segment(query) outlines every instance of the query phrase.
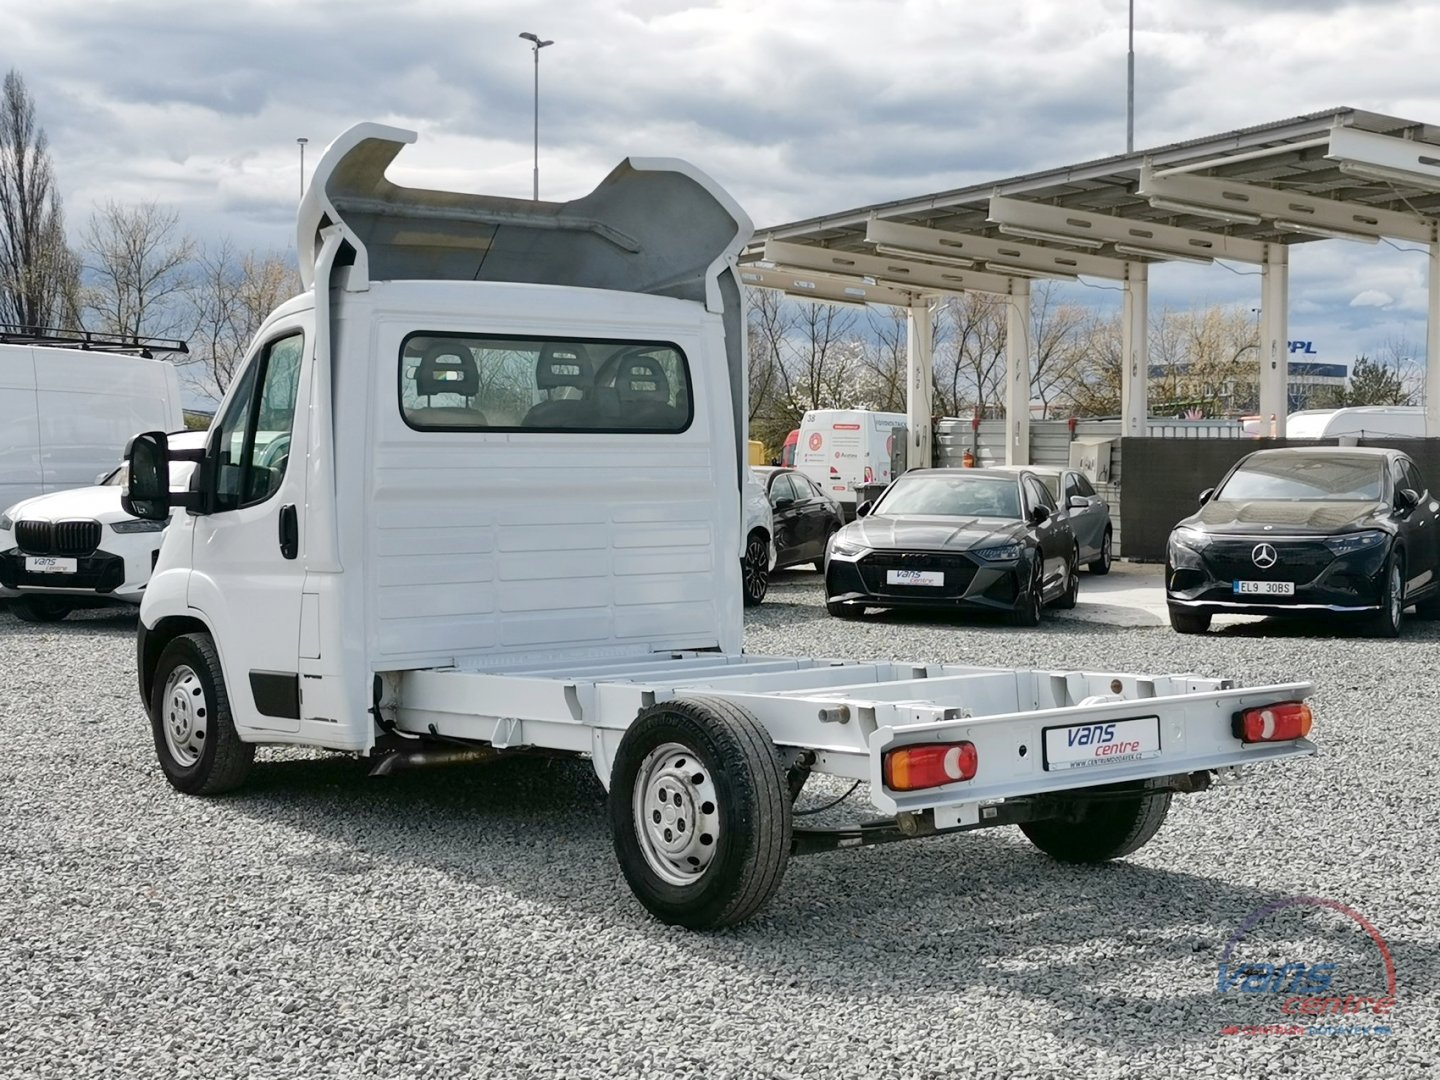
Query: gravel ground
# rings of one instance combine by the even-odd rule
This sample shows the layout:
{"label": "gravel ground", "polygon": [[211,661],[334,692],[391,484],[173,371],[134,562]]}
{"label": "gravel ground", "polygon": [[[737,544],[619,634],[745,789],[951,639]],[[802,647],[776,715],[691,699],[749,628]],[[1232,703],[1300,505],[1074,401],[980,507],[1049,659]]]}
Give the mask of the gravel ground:
{"label": "gravel ground", "polygon": [[[1314,677],[1321,758],[1253,771],[1243,786],[1179,798],[1160,836],[1125,862],[1076,870],[1046,860],[1014,828],[793,860],[774,904],[746,926],[710,936],[669,929],[649,919],[629,895],[612,857],[599,786],[586,766],[530,760],[373,779],[353,759],[266,751],[243,794],[209,802],[176,795],[160,777],[133,685],[133,616],[91,612],[54,627],[27,627],[0,610],[0,975],[0,1077],[866,1077],[1435,1076],[1440,1055],[1435,838],[1440,696],[1440,628],[1416,623],[1399,643],[1350,639],[1320,629],[1248,624],[1189,639],[1164,630],[1107,628],[1054,616],[1035,632],[974,623],[873,618],[856,625],[826,618],[813,573],[782,574],[765,605],[749,613],[748,649],[760,652],[1233,675],[1248,683]],[[1298,894],[1338,900],[1368,918],[1390,946],[1399,986],[1392,1036],[1222,1036],[1221,1025],[1279,1023],[1278,997],[1214,992],[1224,942],[1251,911]],[[1379,952],[1352,921],[1325,908],[1287,907],[1250,934],[1248,959],[1337,961],[1337,992],[1378,993]],[[814,781],[807,804],[841,789]]]}

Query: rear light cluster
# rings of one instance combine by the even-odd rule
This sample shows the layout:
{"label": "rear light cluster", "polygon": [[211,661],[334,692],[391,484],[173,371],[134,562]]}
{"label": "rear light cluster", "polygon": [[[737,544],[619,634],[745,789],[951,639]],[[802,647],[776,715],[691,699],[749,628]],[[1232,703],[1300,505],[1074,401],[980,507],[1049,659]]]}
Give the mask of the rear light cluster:
{"label": "rear light cluster", "polygon": [[969,742],[960,742],[912,745],[890,750],[883,757],[883,776],[886,788],[896,791],[910,791],[938,787],[948,784],[972,779],[977,772],[978,758],[975,746]]}
{"label": "rear light cluster", "polygon": [[1247,743],[1289,741],[1307,736],[1312,729],[1313,718],[1310,708],[1302,702],[1287,702],[1244,710],[1235,714],[1232,721],[1232,730],[1236,737]]}

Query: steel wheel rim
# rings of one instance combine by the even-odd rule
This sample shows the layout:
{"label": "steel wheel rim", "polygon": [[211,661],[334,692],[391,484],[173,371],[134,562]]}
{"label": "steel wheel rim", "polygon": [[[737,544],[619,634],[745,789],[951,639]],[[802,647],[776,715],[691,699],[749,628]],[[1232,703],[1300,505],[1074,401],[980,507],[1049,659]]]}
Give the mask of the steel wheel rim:
{"label": "steel wheel rim", "polygon": [[1390,573],[1390,612],[1392,624],[1397,627],[1401,624],[1403,613],[1403,581],[1400,567],[1398,562],[1392,565]]}
{"label": "steel wheel rim", "polygon": [[744,582],[748,594],[754,596],[763,595],[766,586],[765,575],[767,559],[766,546],[761,539],[751,539],[747,547],[745,563]]}
{"label": "steel wheel rim", "polygon": [[188,665],[178,665],[167,677],[162,696],[162,727],[167,750],[177,764],[186,768],[193,767],[200,759],[208,732],[209,711],[203,685],[196,671]]}
{"label": "steel wheel rim", "polygon": [[678,743],[668,742],[656,747],[642,761],[632,792],[633,818],[641,852],[649,868],[666,883],[681,887],[695,884],[712,863],[721,833],[718,800],[712,772],[692,750]]}

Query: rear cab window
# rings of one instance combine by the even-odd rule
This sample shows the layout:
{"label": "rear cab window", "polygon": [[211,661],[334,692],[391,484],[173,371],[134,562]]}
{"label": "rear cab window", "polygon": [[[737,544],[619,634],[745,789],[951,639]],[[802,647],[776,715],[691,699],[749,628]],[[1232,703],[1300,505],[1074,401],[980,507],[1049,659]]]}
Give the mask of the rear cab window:
{"label": "rear cab window", "polygon": [[678,346],[667,342],[523,338],[421,331],[406,336],[398,360],[399,405],[406,423],[415,430],[643,433],[680,433],[688,428],[694,416],[688,362]]}

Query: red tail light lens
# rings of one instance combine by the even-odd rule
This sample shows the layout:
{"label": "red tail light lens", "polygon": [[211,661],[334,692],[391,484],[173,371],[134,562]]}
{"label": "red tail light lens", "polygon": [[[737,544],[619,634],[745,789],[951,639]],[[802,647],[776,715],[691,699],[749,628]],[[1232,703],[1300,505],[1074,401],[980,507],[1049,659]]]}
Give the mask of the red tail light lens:
{"label": "red tail light lens", "polygon": [[883,761],[883,775],[886,788],[897,791],[909,791],[936,787],[973,778],[977,771],[978,757],[975,747],[971,742],[963,742],[915,745],[899,748],[885,753]]}
{"label": "red tail light lens", "polygon": [[1302,702],[1287,702],[1245,710],[1235,715],[1233,723],[1234,734],[1244,742],[1249,743],[1268,741],[1288,741],[1307,736],[1311,730],[1313,719],[1310,708]]}

